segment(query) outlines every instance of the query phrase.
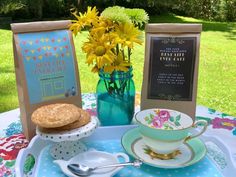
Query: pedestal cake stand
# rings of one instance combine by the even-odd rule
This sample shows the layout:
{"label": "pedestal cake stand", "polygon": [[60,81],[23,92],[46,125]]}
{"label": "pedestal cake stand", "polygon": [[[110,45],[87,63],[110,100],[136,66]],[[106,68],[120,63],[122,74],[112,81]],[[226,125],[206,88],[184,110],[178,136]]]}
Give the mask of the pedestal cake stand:
{"label": "pedestal cake stand", "polygon": [[48,140],[52,141],[56,143],[51,146],[50,151],[51,154],[53,158],[58,159],[62,159],[67,160],[76,155],[79,153],[84,152],[88,149],[87,148],[80,140],[82,138],[90,136],[95,130],[98,126],[98,120],[96,117],[92,116],[90,122],[82,127],[67,131],[61,131],[45,132],[41,130],[41,129],[37,127],[36,129],[36,133],[41,139]]}

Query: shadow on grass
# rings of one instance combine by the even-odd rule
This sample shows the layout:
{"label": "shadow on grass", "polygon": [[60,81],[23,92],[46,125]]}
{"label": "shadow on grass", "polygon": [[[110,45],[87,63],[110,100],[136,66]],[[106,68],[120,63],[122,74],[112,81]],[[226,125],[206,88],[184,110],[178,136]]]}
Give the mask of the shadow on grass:
{"label": "shadow on grass", "polygon": [[167,14],[159,16],[154,16],[150,17],[150,23],[199,23],[203,25],[203,31],[215,31],[226,32],[225,36],[229,39],[232,40],[236,40],[236,23],[234,22],[213,22],[201,20],[197,20],[192,18],[188,18],[182,17],[182,18],[173,14]]}

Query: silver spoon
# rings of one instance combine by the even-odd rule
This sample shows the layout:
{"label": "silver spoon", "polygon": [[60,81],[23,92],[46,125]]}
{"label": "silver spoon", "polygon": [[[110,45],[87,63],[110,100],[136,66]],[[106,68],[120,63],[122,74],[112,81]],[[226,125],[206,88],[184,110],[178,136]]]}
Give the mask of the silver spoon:
{"label": "silver spoon", "polygon": [[67,168],[74,174],[80,176],[86,176],[90,175],[94,171],[98,169],[105,168],[117,167],[128,166],[140,167],[142,165],[142,161],[138,160],[133,161],[135,162],[120,163],[108,165],[100,166],[92,168],[82,164],[71,164],[67,165]]}

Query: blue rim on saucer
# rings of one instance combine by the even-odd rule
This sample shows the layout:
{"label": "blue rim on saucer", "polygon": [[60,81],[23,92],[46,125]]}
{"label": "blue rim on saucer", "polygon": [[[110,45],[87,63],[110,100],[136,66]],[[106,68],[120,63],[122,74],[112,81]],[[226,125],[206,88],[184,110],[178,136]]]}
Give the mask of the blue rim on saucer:
{"label": "blue rim on saucer", "polygon": [[135,158],[137,158],[141,160],[146,164],[152,166],[160,168],[180,168],[192,165],[195,163],[199,162],[206,154],[207,150],[205,145],[199,138],[195,138],[188,141],[179,148],[180,154],[173,159],[167,160],[163,160],[154,158],[154,159],[149,156],[146,150],[147,146],[145,145],[137,127],[126,132],[123,136],[121,142],[123,147],[129,155],[130,155]]}

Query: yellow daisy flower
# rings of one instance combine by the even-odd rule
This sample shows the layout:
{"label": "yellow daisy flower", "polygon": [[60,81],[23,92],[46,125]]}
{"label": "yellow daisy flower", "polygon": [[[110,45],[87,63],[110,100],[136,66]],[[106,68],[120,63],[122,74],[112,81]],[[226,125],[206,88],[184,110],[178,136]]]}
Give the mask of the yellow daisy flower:
{"label": "yellow daisy flower", "polygon": [[80,29],[82,29],[86,26],[90,26],[90,28],[93,23],[97,23],[98,19],[98,12],[95,6],[94,8],[88,7],[86,12],[83,14],[81,13],[80,12],[78,16],[76,11],[72,13],[76,18],[78,20],[71,20],[72,24],[70,26],[69,30],[70,30],[76,35],[78,35],[76,34],[82,30]]}
{"label": "yellow daisy flower", "polygon": [[116,25],[115,29],[115,33],[119,34],[118,35],[123,48],[126,46],[130,47],[128,48],[133,48],[133,43],[137,43],[141,45],[142,44],[142,40],[140,39],[141,33],[138,28],[137,28],[131,23],[123,23],[125,24],[120,24]]}
{"label": "yellow daisy flower", "polygon": [[125,71],[125,72],[129,70],[128,68],[130,65],[130,63],[125,60],[123,56],[123,53],[120,51],[113,63],[109,65],[104,66],[104,72],[111,73],[115,70],[118,71]]}
{"label": "yellow daisy flower", "polygon": [[99,20],[93,23],[93,27],[90,32],[92,33],[90,34],[93,34],[99,32],[105,33],[110,31],[114,29],[114,25],[112,21],[108,19],[102,18],[104,17],[99,17]]}
{"label": "yellow daisy flower", "polygon": [[87,52],[87,59],[86,63],[88,63],[88,65],[92,64],[95,62],[99,70],[102,67],[107,64],[111,64],[114,60],[116,56],[113,52],[112,50],[116,45],[115,41],[109,34],[97,33],[89,37],[89,41],[84,43],[82,49],[86,54]]}

